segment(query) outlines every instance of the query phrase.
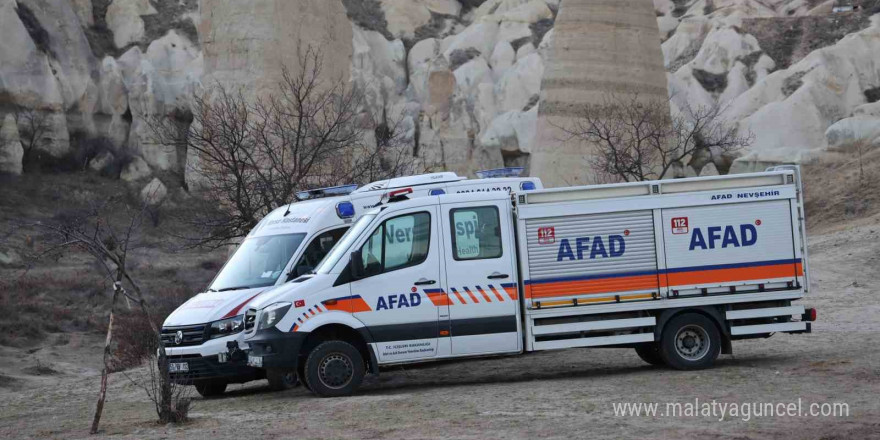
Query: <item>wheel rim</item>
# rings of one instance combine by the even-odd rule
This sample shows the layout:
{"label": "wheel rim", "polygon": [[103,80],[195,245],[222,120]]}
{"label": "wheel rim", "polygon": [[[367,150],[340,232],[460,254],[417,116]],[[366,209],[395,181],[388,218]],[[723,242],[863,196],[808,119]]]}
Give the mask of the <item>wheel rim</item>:
{"label": "wheel rim", "polygon": [[678,330],[675,339],[675,346],[677,354],[684,359],[690,361],[697,361],[705,357],[709,352],[711,344],[708,333],[704,328],[696,325],[688,325]]}
{"label": "wheel rim", "polygon": [[319,377],[323,385],[333,389],[339,389],[344,387],[350,383],[354,374],[353,362],[346,356],[340,353],[332,353],[325,356],[321,361],[319,365]]}

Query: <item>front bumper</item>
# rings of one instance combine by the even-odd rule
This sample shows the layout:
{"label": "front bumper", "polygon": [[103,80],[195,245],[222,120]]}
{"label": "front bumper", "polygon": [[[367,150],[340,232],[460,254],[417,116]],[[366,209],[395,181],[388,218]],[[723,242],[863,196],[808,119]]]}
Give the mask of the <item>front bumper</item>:
{"label": "front bumper", "polygon": [[196,381],[214,379],[224,379],[230,383],[243,383],[264,378],[264,372],[259,369],[247,366],[246,357],[236,360],[231,359],[221,363],[218,356],[182,355],[170,355],[166,357],[169,363],[177,363],[186,362],[188,366],[188,371],[169,373],[172,382],[183,384],[190,384]]}
{"label": "front bumper", "polygon": [[262,361],[262,368],[273,369],[297,370],[300,350],[308,334],[304,332],[283,332],[274,327],[272,328],[258,331],[253,337],[247,340],[250,350],[249,357],[259,357]]}

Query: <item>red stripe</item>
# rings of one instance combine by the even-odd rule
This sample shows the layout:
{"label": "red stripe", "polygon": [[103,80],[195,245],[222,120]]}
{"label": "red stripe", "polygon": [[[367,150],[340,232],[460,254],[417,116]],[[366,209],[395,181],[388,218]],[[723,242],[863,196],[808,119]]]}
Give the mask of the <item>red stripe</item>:
{"label": "red stripe", "polygon": [[243,307],[262,292],[259,292],[253,296],[243,302],[223,316],[221,319],[225,319],[230,318],[236,316],[241,309]]}

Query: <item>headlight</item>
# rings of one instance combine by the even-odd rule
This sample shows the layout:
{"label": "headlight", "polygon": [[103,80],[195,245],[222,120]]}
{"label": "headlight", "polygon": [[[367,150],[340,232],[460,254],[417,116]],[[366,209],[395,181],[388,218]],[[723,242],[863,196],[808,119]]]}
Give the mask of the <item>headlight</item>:
{"label": "headlight", "polygon": [[210,325],[210,339],[217,338],[239,333],[243,330],[243,319],[244,315],[239,315],[234,317],[213,322]]}
{"label": "headlight", "polygon": [[259,319],[259,322],[257,330],[267,329],[273,327],[280,322],[291,306],[292,303],[284,302],[282,303],[275,303],[263,309]]}

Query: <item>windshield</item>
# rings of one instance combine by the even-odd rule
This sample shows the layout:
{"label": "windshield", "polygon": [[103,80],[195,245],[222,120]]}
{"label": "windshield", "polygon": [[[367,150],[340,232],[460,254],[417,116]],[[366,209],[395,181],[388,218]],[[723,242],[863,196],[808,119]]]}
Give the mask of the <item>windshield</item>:
{"label": "windshield", "polygon": [[215,279],[209,290],[214,291],[224,291],[273,286],[304,239],[306,235],[305,233],[246,238]]}
{"label": "windshield", "polygon": [[325,274],[329,272],[344,255],[354,242],[368,226],[376,216],[375,214],[368,214],[361,217],[342,237],[339,242],[335,245],[331,251],[318,266],[315,272]]}

